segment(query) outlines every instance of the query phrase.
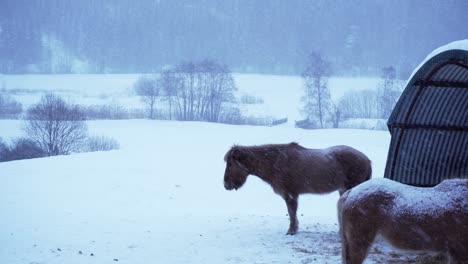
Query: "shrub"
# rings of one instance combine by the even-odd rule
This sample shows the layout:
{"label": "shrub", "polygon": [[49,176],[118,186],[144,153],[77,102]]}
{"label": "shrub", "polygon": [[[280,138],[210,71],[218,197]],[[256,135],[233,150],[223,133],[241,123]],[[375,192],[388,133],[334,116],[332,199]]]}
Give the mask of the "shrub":
{"label": "shrub", "polygon": [[4,95],[0,94],[0,118],[12,119],[16,119],[19,118],[23,110],[22,109],[22,105],[18,102],[8,95]]}
{"label": "shrub", "polygon": [[121,148],[120,147],[120,145],[118,141],[112,138],[105,136],[93,136],[89,137],[86,143],[85,151],[89,152],[102,151],[108,151]]}
{"label": "shrub", "polygon": [[243,104],[263,104],[264,102],[264,101],[261,97],[249,95],[247,94],[245,94],[241,96],[240,101]]}
{"label": "shrub", "polygon": [[32,140],[27,138],[18,138],[13,141],[13,143],[9,146],[1,140],[0,145],[0,161],[9,161],[44,157],[48,154],[43,151],[39,145]]}
{"label": "shrub", "polygon": [[9,152],[9,160],[13,160],[30,159],[34,158],[45,157],[46,153],[41,149],[39,145],[32,140],[27,138],[19,138],[14,140]]}
{"label": "shrub", "polygon": [[121,119],[140,118],[144,118],[145,114],[143,110],[134,108],[130,109],[123,108],[121,105],[93,105],[82,108],[87,120],[88,119],[95,120],[99,119],[114,120]]}
{"label": "shrub", "polygon": [[299,128],[308,129],[315,129],[320,128],[315,120],[305,119],[303,120],[301,120],[295,121],[295,127]]}
{"label": "shrub", "polygon": [[9,151],[8,147],[1,137],[0,138],[0,162],[3,161],[5,161],[7,153],[8,149]]}

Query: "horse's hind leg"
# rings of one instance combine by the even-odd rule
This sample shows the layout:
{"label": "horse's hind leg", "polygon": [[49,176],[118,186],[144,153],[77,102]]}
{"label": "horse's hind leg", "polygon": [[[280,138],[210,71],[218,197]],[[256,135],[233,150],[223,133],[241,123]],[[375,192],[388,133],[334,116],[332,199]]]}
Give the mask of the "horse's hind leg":
{"label": "horse's hind leg", "polygon": [[358,212],[356,213],[355,208],[345,208],[344,204],[349,192],[347,192],[338,200],[338,218],[340,226],[340,233],[342,249],[342,264],[361,264],[366,257],[369,249],[375,238],[377,231],[372,224],[366,221],[366,217]]}
{"label": "horse's hind leg", "polygon": [[287,234],[292,235],[296,234],[298,229],[298,222],[296,212],[297,214],[298,202],[298,194],[293,194],[287,193],[282,195],[286,203],[290,220],[290,225]]}
{"label": "horse's hind leg", "polygon": [[375,233],[370,233],[363,230],[356,229],[352,228],[350,229],[342,226],[342,241],[345,237],[346,241],[345,243],[342,242],[342,263],[347,264],[362,264],[367,255],[369,249],[373,242],[375,237]]}

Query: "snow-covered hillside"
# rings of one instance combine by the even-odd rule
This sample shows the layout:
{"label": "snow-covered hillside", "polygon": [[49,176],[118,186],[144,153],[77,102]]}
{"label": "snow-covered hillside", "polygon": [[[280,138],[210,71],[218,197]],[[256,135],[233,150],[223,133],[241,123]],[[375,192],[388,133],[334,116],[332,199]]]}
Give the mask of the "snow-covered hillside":
{"label": "snow-covered hillside", "polygon": [[[388,132],[359,130],[305,130],[286,127],[265,127],[233,126],[207,123],[137,120],[120,121],[89,121],[90,132],[114,137],[121,143],[121,149],[116,151],[88,153],[0,163],[0,209],[2,213],[0,229],[0,263],[18,264],[23,263],[193,263],[340,263],[340,248],[336,215],[337,193],[325,195],[303,195],[300,199],[298,215],[300,223],[299,233],[293,237],[285,235],[289,223],[283,199],[273,193],[269,186],[254,176],[250,176],[245,186],[237,191],[228,192],[223,188],[224,154],[233,144],[247,145],[296,141],[306,147],[319,148],[340,144],[353,146],[368,155],[373,163],[374,177],[382,177],[390,138]],[[373,249],[367,263],[385,263],[389,259],[406,259],[399,253],[387,254],[394,250],[379,244],[378,248]],[[0,127],[10,135],[20,134],[20,121],[0,121]]]}

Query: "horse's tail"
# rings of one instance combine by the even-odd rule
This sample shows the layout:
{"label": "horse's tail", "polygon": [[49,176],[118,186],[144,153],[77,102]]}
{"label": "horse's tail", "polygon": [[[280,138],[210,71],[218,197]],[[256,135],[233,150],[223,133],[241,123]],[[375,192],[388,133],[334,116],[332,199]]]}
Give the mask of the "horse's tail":
{"label": "horse's tail", "polygon": [[349,246],[345,228],[345,225],[343,217],[343,208],[345,203],[348,196],[352,190],[348,190],[342,195],[341,196],[338,201],[338,212],[339,230],[341,242],[342,250],[342,263],[345,264],[350,263]]}

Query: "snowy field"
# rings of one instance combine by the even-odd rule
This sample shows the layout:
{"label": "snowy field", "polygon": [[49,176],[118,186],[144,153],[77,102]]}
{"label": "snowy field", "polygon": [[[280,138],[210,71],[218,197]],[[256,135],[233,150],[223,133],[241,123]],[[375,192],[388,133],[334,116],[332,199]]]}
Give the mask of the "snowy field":
{"label": "snowy field", "polygon": [[[388,131],[352,130],[343,129],[327,130],[302,130],[289,125],[270,127],[236,126],[209,123],[140,120],[88,121],[89,133],[108,136],[119,140],[121,149],[108,152],[83,153],[56,157],[0,163],[0,212],[0,263],[16,264],[91,263],[133,263],[340,263],[341,247],[338,234],[336,205],[338,193],[323,195],[304,195],[300,198],[298,214],[300,225],[298,235],[285,236],[289,222],[284,201],[272,191],[269,186],[254,176],[250,176],[245,186],[237,191],[228,192],[223,188],[224,154],[233,144],[254,145],[295,141],[306,147],[321,148],[341,144],[350,145],[367,154],[372,161],[373,177],[382,177],[390,138]],[[114,101],[122,105],[139,104],[139,99],[131,93],[131,87],[139,75],[54,75],[0,76],[0,89],[17,91],[14,97],[25,106],[36,103],[43,91],[56,91],[81,104],[102,104]],[[257,113],[295,119],[299,116],[298,103],[302,94],[300,78],[259,75],[235,75],[240,94],[247,94],[262,97],[265,101],[261,109],[251,110]],[[372,251],[366,263],[409,263],[416,255],[397,251],[379,241]],[[337,98],[347,89],[374,89],[377,79],[359,79],[331,78],[332,97]],[[21,120],[0,120],[0,136],[7,139],[22,135]]]}
{"label": "snowy field", "polygon": [[[245,145],[296,141],[306,147],[321,148],[338,144],[347,144],[365,152],[373,162],[374,177],[382,177],[389,143],[389,134],[384,131],[350,130],[303,130],[285,126],[267,127],[234,126],[193,122],[128,120],[124,121],[89,121],[90,132],[115,137],[120,143],[122,149],[108,152],[85,153],[47,158],[0,163],[2,182],[0,186],[0,207],[2,214],[0,233],[0,263],[70,263],[242,263],[340,263],[340,248],[336,212],[337,193],[326,195],[303,195],[300,199],[298,215],[300,223],[299,233],[293,237],[285,235],[289,223],[284,201],[272,192],[271,188],[254,176],[250,176],[245,186],[237,191],[228,192],[223,188],[224,154],[233,144]],[[391,259],[396,263],[405,263],[407,255],[380,244],[371,251],[368,263],[387,263]],[[3,136],[20,135],[20,121],[0,121]]]}

